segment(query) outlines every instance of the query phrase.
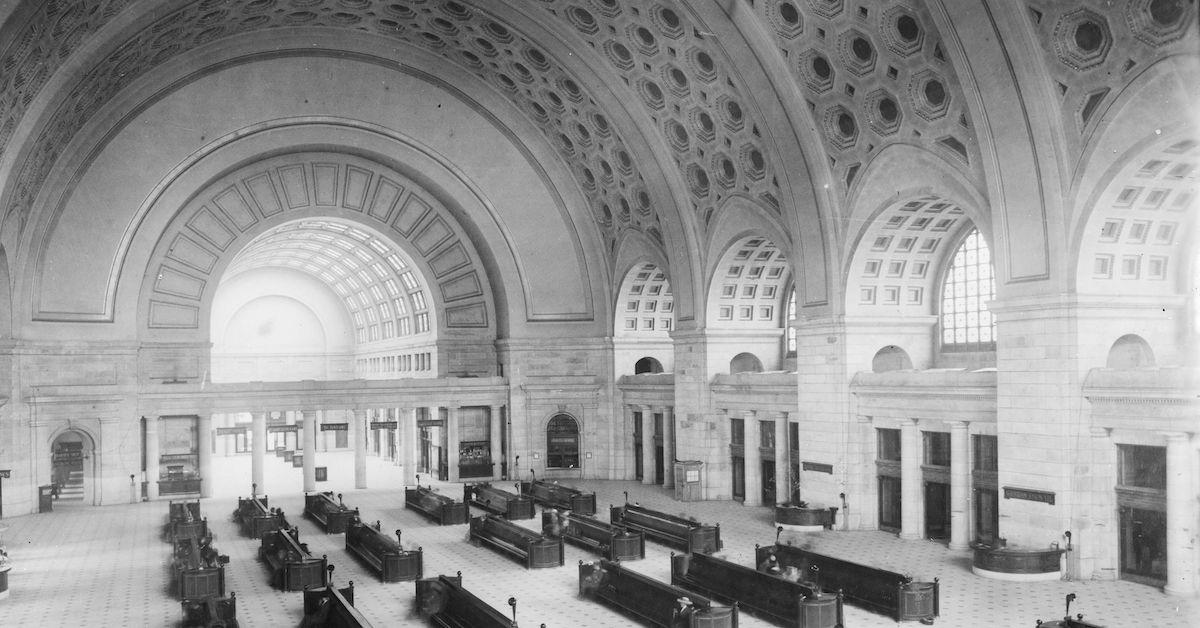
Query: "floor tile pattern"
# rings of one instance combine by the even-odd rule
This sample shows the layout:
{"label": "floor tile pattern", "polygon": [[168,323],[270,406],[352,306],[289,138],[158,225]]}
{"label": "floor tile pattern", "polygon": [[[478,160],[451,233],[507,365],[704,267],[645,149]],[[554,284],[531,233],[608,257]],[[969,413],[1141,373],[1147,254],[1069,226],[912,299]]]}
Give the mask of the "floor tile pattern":
{"label": "floor tile pattern", "polygon": [[[160,537],[167,510],[166,501],[99,507],[58,503],[54,512],[5,519],[4,541],[15,564],[10,576],[10,596],[0,601],[0,627],[103,626],[175,626],[180,619],[179,604],[168,589],[169,544]],[[1200,627],[1200,600],[1169,597],[1155,588],[1126,582],[1072,581],[1010,584],[971,575],[969,555],[929,541],[902,541],[887,533],[835,531],[803,534],[784,533],[784,539],[851,560],[912,574],[919,579],[939,577],[942,588],[941,615],[935,625],[1031,628],[1037,619],[1061,618],[1065,594],[1075,592],[1078,598],[1071,611],[1109,628],[1148,625],[1169,628]],[[513,560],[488,549],[467,543],[467,526],[437,526],[404,507],[401,489],[343,491],[346,504],[359,508],[365,521],[380,521],[384,530],[402,529],[405,544],[424,547],[426,576],[462,571],[465,587],[508,615],[507,598],[516,596],[518,624],[525,628],[632,626],[627,617],[577,596],[577,562],[596,557],[568,544],[564,568],[526,570]],[[266,568],[256,558],[258,541],[242,537],[230,519],[235,499],[204,499],[201,508],[215,534],[214,547],[230,557],[226,586],[237,594],[239,619],[244,627],[297,626],[301,618],[301,594],[271,589]],[[607,504],[623,502],[623,492],[645,506],[721,524],[725,559],[752,565],[755,543],[771,543],[774,538],[770,509],[727,502],[677,502],[669,490],[627,482],[587,481],[576,485],[597,492],[600,519],[607,520]],[[382,583],[344,549],[344,535],[325,535],[316,524],[302,518],[303,495],[270,495],[271,506],[282,507],[314,555],[325,554],[335,566],[334,581],[340,587],[353,580],[357,607],[377,627],[422,625],[413,612],[413,583]],[[656,578],[669,580],[669,548],[648,541],[646,560],[628,562],[629,567]],[[846,606],[846,626],[856,628],[898,625],[887,618]],[[771,624],[743,614],[742,628],[758,628]],[[454,497],[462,494],[456,484],[438,487]],[[536,529],[539,518],[519,523]]]}

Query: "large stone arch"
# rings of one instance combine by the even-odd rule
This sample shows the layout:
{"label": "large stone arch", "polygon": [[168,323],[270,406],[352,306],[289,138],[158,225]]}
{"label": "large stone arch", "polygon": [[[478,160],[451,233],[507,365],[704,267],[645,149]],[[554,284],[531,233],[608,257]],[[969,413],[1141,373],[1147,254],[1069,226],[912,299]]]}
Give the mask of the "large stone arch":
{"label": "large stone arch", "polygon": [[146,269],[139,299],[139,319],[147,336],[154,337],[169,329],[172,336],[197,334],[201,339],[208,336],[207,316],[215,285],[236,253],[257,235],[286,222],[304,218],[333,217],[359,224],[401,248],[414,260],[431,289],[439,335],[454,330],[478,330],[493,336],[495,308],[487,275],[478,251],[453,213],[436,197],[414,180],[376,162],[346,154],[309,152],[280,155],[249,164],[209,183],[178,210],[160,237]]}

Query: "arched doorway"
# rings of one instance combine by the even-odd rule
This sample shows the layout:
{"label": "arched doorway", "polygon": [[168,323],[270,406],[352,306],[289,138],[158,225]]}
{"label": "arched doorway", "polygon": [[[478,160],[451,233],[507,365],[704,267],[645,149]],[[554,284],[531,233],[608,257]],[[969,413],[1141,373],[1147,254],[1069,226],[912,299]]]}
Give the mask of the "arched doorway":
{"label": "arched doorway", "polygon": [[50,445],[51,473],[50,481],[57,503],[95,504],[94,443],[90,436],[78,430],[69,429],[56,436]]}

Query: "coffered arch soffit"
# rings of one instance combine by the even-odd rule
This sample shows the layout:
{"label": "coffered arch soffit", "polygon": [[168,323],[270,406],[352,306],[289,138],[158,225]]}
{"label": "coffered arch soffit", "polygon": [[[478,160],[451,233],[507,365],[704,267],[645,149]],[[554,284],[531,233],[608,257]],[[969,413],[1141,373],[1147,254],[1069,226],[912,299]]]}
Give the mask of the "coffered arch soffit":
{"label": "coffered arch soffit", "polygon": [[[512,272],[507,281],[514,325],[529,321],[596,320],[592,305],[604,302],[603,262],[591,218],[571,214],[571,208],[584,205],[570,175],[521,114],[512,114],[486,97],[499,98],[490,89],[473,95],[455,91],[414,70],[397,73],[372,59],[343,54],[296,57],[285,55],[223,65],[134,112],[90,157],[98,161],[81,164],[79,177],[87,184],[88,168],[102,172],[116,164],[127,170],[119,179],[127,184],[138,178],[145,194],[172,178],[163,168],[177,162],[176,170],[191,168],[194,160],[208,160],[207,171],[228,167],[209,155],[229,144],[235,160],[305,145],[340,145],[353,152],[364,146],[403,171],[454,190],[476,214],[462,222],[504,272]],[[267,93],[286,92],[275,98],[258,99],[254,91],[214,96],[210,84],[254,79],[273,75]],[[314,108],[300,105],[311,94],[321,94],[325,105],[350,118],[334,118],[300,115]],[[112,320],[116,274],[111,276],[105,310],[88,309],[87,320]],[[133,192],[107,191],[128,197],[110,207],[132,211],[145,198]],[[51,212],[39,212],[44,222],[33,246],[44,246],[58,219],[44,220]],[[77,181],[68,177],[54,189],[63,198],[39,203],[67,202]],[[549,252],[562,262],[541,273],[529,265]],[[77,311],[36,306],[41,319],[77,320],[57,313]],[[159,128],[152,151],[138,141],[140,128]],[[532,220],[541,229],[550,228],[557,235],[549,240],[524,224]],[[453,116],[456,125],[449,131],[438,123],[440,112]],[[390,128],[409,128],[416,138],[395,133]],[[122,140],[136,149],[135,155],[120,150]],[[363,105],[362,93],[374,94]],[[196,135],[208,144],[194,145]],[[495,169],[497,159],[509,166]],[[199,101],[211,105],[196,111]],[[315,75],[305,68],[322,68]]]}
{"label": "coffered arch soffit", "polygon": [[[151,68],[235,35],[310,27],[378,37],[439,56],[506,95],[539,126],[584,188],[594,218],[610,244],[621,230],[637,229],[656,239],[689,238],[702,223],[711,221],[725,194],[735,191],[751,195],[777,213],[795,205],[815,215],[816,203],[810,195],[795,204],[795,183],[780,194],[774,147],[761,136],[769,130],[752,94],[742,85],[739,72],[685,6],[666,1],[651,8],[608,0],[543,5],[573,35],[556,38],[537,25],[545,16],[523,16],[526,7],[473,6],[458,2],[383,2],[379,0],[203,0],[170,4],[174,11],[143,14],[140,27],[108,50],[103,62],[90,66],[75,58],[81,77],[27,138],[15,181],[5,191],[6,205],[22,222],[65,144],[108,100]],[[46,2],[0,61],[6,67],[22,67],[0,90],[0,148],[12,159],[13,146],[7,146],[36,92],[76,49],[123,10],[141,5],[117,0],[65,5]],[[672,155],[666,167],[677,172],[663,181],[642,158],[648,144],[655,155]],[[585,76],[601,57],[625,81]],[[820,231],[816,231],[808,266],[822,265]],[[597,94],[594,85],[619,86],[628,83],[629,91]],[[608,34],[596,40],[584,12]],[[676,206],[689,205],[696,216],[675,217]],[[581,36],[592,49],[571,48]]]}
{"label": "coffered arch soffit", "polygon": [[[433,195],[411,179],[371,161],[342,154],[302,153],[270,158],[239,169],[207,185],[177,212],[159,239],[145,271],[139,298],[139,317],[146,337],[177,337],[181,334],[207,338],[209,309],[218,283],[236,256],[260,235],[296,220],[329,217],[363,228],[386,246],[403,249],[428,285],[439,334],[451,331],[483,333],[494,332],[496,311],[486,269],[476,248],[455,216]],[[365,264],[361,290],[366,290],[374,276]]]}

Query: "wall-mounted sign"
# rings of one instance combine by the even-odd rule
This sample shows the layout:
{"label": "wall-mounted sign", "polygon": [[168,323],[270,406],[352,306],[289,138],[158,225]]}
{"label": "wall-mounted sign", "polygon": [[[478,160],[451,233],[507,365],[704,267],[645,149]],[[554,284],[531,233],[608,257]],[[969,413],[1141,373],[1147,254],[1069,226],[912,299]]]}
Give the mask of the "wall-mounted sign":
{"label": "wall-mounted sign", "polygon": [[1046,503],[1051,505],[1055,504],[1055,492],[1027,489],[1005,486],[1003,489],[1005,499],[1016,499]]}
{"label": "wall-mounted sign", "polygon": [[801,465],[803,471],[810,471],[828,474],[833,474],[833,465],[829,464],[806,461],[802,461]]}
{"label": "wall-mounted sign", "polygon": [[370,429],[374,430],[385,429],[389,429],[389,430],[398,428],[398,421],[371,421],[370,424]]}
{"label": "wall-mounted sign", "polygon": [[324,423],[320,425],[320,431],[348,431],[348,423]]}
{"label": "wall-mounted sign", "polygon": [[0,479],[7,479],[11,477],[11,469],[0,469]]}
{"label": "wall-mounted sign", "polygon": [[303,466],[303,454],[294,454],[291,460],[294,468],[298,468]]}
{"label": "wall-mounted sign", "polygon": [[238,435],[246,433],[248,427],[217,427],[216,430],[217,435]]}
{"label": "wall-mounted sign", "polygon": [[266,428],[267,433],[274,433],[293,432],[298,431],[299,427],[298,425],[290,424],[288,425],[268,425]]}
{"label": "wall-mounted sign", "polygon": [[424,427],[445,427],[445,420],[441,419],[422,419],[417,421],[417,425],[419,428]]}

